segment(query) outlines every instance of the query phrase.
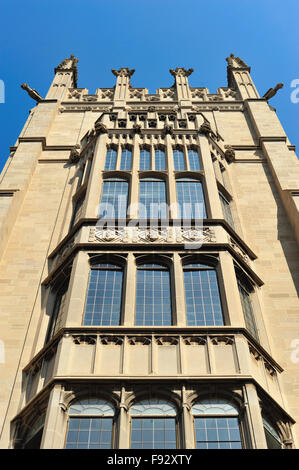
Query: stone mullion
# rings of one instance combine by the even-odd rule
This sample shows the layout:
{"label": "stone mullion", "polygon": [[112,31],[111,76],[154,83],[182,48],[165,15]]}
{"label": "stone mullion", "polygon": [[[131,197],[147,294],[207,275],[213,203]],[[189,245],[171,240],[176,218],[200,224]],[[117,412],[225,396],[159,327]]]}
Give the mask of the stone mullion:
{"label": "stone mullion", "polygon": [[126,268],[125,290],[123,317],[123,325],[128,326],[133,326],[134,324],[135,314],[136,280],[137,273],[135,259],[134,255],[131,253],[129,253],[128,256]]}
{"label": "stone mullion", "polygon": [[175,290],[172,297],[173,299],[173,304],[175,301],[176,322],[177,326],[181,327],[186,326],[186,308],[185,301],[184,282],[183,271],[181,259],[178,253],[174,253],[173,267],[174,273],[174,280]]}
{"label": "stone mullion", "polygon": [[170,135],[166,135],[166,156],[167,160],[168,178],[168,194],[169,198],[168,202],[170,209],[169,215],[170,219],[176,219],[178,216],[177,206],[176,185],[174,170],[173,154],[173,150],[172,139]]}
{"label": "stone mullion", "polygon": [[203,189],[206,193],[207,215],[208,218],[223,219],[223,215],[220,201],[218,191],[214,170],[213,164],[210,152],[208,141],[205,136],[200,135],[199,138],[200,148],[203,162],[203,166],[205,178],[205,184]]}
{"label": "stone mullion", "polygon": [[51,390],[48,404],[45,423],[43,432],[43,436],[40,448],[43,449],[62,449],[64,446],[67,427],[67,421],[68,415],[61,406],[62,385],[57,384]]}
{"label": "stone mullion", "polygon": [[224,251],[219,253],[220,265],[220,271],[219,288],[222,301],[224,317],[226,317],[225,323],[235,327],[245,327],[245,321],[241,302],[233,260],[229,253]]}
{"label": "stone mullion", "polygon": [[140,138],[136,133],[133,140],[132,163],[132,175],[129,194],[129,201],[128,218],[134,218],[138,217],[138,205],[139,183],[139,176],[138,169],[139,171],[140,142]]}
{"label": "stone mullion", "polygon": [[82,217],[89,218],[93,218],[98,217],[98,212],[100,201],[103,182],[102,169],[103,171],[106,156],[107,142],[108,138],[107,134],[101,134],[98,138],[95,148],[94,152],[93,163],[91,168],[90,175],[85,198],[85,210],[82,211]]}
{"label": "stone mullion", "polygon": [[245,384],[243,389],[245,396],[245,413],[247,420],[249,431],[251,443],[251,447],[255,449],[267,449],[267,444],[262,420],[261,411],[259,400],[256,389],[254,385],[250,383],[251,384]]}

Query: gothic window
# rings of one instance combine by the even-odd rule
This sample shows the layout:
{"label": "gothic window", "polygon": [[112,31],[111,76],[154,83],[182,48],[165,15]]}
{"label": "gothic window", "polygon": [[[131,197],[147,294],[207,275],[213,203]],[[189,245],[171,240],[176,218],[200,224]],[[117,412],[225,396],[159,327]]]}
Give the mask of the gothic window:
{"label": "gothic window", "polygon": [[140,170],[150,170],[151,168],[151,158],[150,151],[149,151],[145,149],[141,149],[140,154],[140,166],[139,164]]}
{"label": "gothic window", "polygon": [[66,449],[108,449],[112,448],[114,408],[109,402],[96,398],[89,398],[74,403],[69,410],[69,419],[67,436],[65,446]]}
{"label": "gothic window", "polygon": [[116,168],[117,155],[117,151],[115,149],[111,148],[107,149],[105,164],[104,170],[115,170]]}
{"label": "gothic window", "polygon": [[193,406],[192,411],[194,418],[195,448],[199,449],[241,449],[242,445],[239,420],[239,413],[236,407],[228,401],[220,399],[206,399],[208,400],[203,400]]}
{"label": "gothic window", "polygon": [[126,148],[124,148],[121,153],[121,159],[120,166],[120,170],[131,170],[132,164],[132,153],[130,149]]}
{"label": "gothic window", "polygon": [[45,420],[45,414],[44,414],[38,418],[28,430],[23,442],[24,442],[22,448],[27,449],[40,449],[42,438]]}
{"label": "gothic window", "polygon": [[187,322],[187,326],[218,326],[223,325],[223,317],[216,272],[213,267],[201,264],[188,264],[184,266],[184,280]]}
{"label": "gothic window", "polygon": [[155,170],[160,171],[166,170],[166,164],[165,153],[164,151],[160,149],[156,149],[155,152]]}
{"label": "gothic window", "polygon": [[91,266],[84,318],[83,324],[86,326],[95,325],[103,325],[107,326],[120,324],[123,276],[123,271],[120,266],[113,264],[106,264],[95,264]]}
{"label": "gothic window", "polygon": [[102,193],[100,205],[99,210],[99,218],[105,218],[110,219],[119,218],[123,219],[126,218],[127,209],[128,191],[128,182],[124,180],[115,178],[116,179],[108,179],[103,182]]}
{"label": "gothic window", "polygon": [[85,190],[84,192],[81,196],[77,198],[75,203],[74,205],[72,217],[70,225],[70,229],[80,220],[82,213],[83,206],[85,198]]}
{"label": "gothic window", "polygon": [[251,289],[248,283],[245,282],[238,277],[237,282],[238,282],[238,286],[243,312],[245,320],[246,327],[251,334],[258,340],[258,336],[257,329],[254,316],[250,295],[250,291]]}
{"label": "gothic window", "polygon": [[192,149],[188,149],[189,166],[191,171],[200,171],[201,169],[200,161],[198,152]]}
{"label": "gothic window", "polygon": [[186,169],[185,161],[185,157],[183,151],[176,149],[174,149],[173,152],[174,166],[174,170],[177,171],[181,171]]}
{"label": "gothic window", "polygon": [[137,275],[136,298],[136,307],[135,324],[147,326],[156,325],[167,326],[172,324],[171,292],[170,283],[170,275],[169,270],[166,266],[158,264],[143,264],[138,266]]}
{"label": "gothic window", "polygon": [[279,436],[277,432],[273,426],[268,420],[263,417],[263,422],[265,435],[268,449],[281,449],[282,447],[281,441]]}
{"label": "gothic window", "polygon": [[226,222],[233,228],[234,228],[234,224],[230,207],[230,203],[229,202],[220,191],[219,194],[222,208],[223,216]]}
{"label": "gothic window", "polygon": [[187,220],[206,218],[206,212],[203,191],[201,182],[197,180],[184,178],[177,180],[176,185],[177,191],[178,213],[178,217],[182,219],[189,219]]}
{"label": "gothic window", "polygon": [[53,289],[53,292],[55,296],[54,306],[52,312],[48,331],[46,341],[47,342],[56,334],[63,325],[63,320],[66,307],[66,299],[68,290],[69,282],[69,276],[68,278],[56,283]]}
{"label": "gothic window", "polygon": [[147,400],[143,400],[132,406],[130,410],[131,420],[131,443],[130,448],[135,449],[177,449],[176,420],[176,409],[170,402],[157,399],[149,399]]}
{"label": "gothic window", "polygon": [[139,207],[139,218],[143,219],[147,218],[154,219],[162,219],[167,217],[166,190],[166,186],[164,181],[154,178],[148,178],[140,180]]}

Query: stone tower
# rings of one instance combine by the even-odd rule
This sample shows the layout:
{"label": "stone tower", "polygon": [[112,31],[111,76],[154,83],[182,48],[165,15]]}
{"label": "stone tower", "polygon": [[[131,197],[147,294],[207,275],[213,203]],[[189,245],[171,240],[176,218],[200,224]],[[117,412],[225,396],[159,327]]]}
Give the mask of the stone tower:
{"label": "stone tower", "polygon": [[227,59],[228,84],[212,95],[207,88],[190,86],[189,78],[194,69],[170,69],[174,84],[151,95],[146,88],[136,88],[130,83],[134,71],[127,68],[112,71],[117,80],[112,88],[100,88],[93,94],[77,86],[77,60],[73,55],[60,63],[45,99],[26,84],[22,86],[36,102],[2,172],[0,183],[0,375],[1,448],[268,448],[296,448],[299,444],[298,420],[299,342],[298,279],[299,261],[298,250],[299,164],[292,146],[268,100],[277,89],[259,97],[246,63],[232,54]]}

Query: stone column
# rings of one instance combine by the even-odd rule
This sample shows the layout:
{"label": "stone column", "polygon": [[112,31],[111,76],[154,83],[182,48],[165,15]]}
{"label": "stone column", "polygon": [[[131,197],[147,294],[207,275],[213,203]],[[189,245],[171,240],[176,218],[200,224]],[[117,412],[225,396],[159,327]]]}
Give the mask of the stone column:
{"label": "stone column", "polygon": [[246,384],[243,389],[245,397],[245,411],[247,419],[252,442],[252,448],[257,449],[266,449],[267,445],[263,425],[260,406],[258,397],[255,386],[252,384]]}
{"label": "stone column", "polygon": [[56,384],[53,388],[50,393],[49,401],[47,411],[42,440],[40,449],[60,449],[64,448],[65,438],[66,435],[67,417],[66,411],[63,404],[60,404],[61,400],[62,393],[62,389],[60,384]]}

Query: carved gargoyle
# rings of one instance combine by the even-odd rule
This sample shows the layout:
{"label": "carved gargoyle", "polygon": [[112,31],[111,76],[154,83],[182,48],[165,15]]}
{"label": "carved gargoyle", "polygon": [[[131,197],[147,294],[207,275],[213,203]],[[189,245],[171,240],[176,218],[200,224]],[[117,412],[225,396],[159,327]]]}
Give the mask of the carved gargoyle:
{"label": "carved gargoyle", "polygon": [[141,134],[142,128],[140,127],[142,126],[138,124],[134,124],[133,127],[133,131],[137,134]]}
{"label": "carved gargoyle", "polygon": [[39,102],[43,100],[43,99],[35,89],[30,88],[28,84],[27,83],[23,83],[22,85],[21,83],[21,88],[27,91],[28,95],[37,102]]}
{"label": "carved gargoyle", "polygon": [[278,83],[274,88],[270,88],[264,95],[263,98],[267,100],[267,101],[274,96],[277,92],[277,91],[283,87],[283,83]]}
{"label": "carved gargoyle", "polygon": [[77,163],[79,161],[80,157],[80,151],[78,150],[78,146],[74,146],[70,153],[69,159],[70,163]]}
{"label": "carved gargoyle", "polygon": [[224,148],[226,148],[225,155],[225,156],[229,162],[231,162],[235,160],[235,152],[233,148],[231,147],[233,146],[228,145]]}
{"label": "carved gargoyle", "polygon": [[248,66],[241,58],[237,57],[236,58],[232,52],[229,57],[226,58],[226,60],[229,66],[237,68],[248,68]]}
{"label": "carved gargoyle", "polygon": [[96,121],[94,127],[96,133],[99,134],[103,134],[108,132],[106,125],[105,125],[101,122],[100,121]]}
{"label": "carved gargoyle", "polygon": [[164,135],[168,134],[172,135],[173,133],[173,126],[171,125],[165,125],[163,131],[163,135],[166,136]]}

